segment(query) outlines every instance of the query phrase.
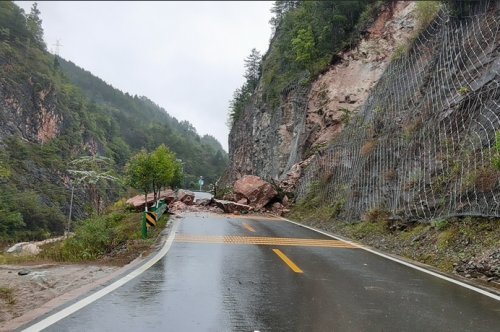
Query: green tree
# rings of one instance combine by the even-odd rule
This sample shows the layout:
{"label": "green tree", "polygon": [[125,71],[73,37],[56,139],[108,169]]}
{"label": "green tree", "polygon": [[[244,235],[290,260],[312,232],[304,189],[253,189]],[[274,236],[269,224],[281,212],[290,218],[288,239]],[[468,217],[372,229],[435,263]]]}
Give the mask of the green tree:
{"label": "green tree", "polygon": [[270,11],[271,11],[274,15],[269,22],[272,25],[273,29],[273,34],[279,26],[282,21],[283,17],[287,14],[286,13],[295,8],[298,6],[299,2],[298,0],[278,0],[280,1],[275,1]]}
{"label": "green tree", "polygon": [[152,171],[154,174],[152,186],[155,202],[159,197],[160,191],[168,186],[172,186],[176,172],[178,168],[177,164],[178,164],[175,154],[170,151],[163,143],[150,156],[153,169]]}
{"label": "green tree", "polygon": [[261,73],[261,61],[262,57],[259,51],[255,48],[253,48],[249,56],[244,60],[245,64],[245,72],[244,76],[246,80],[246,84],[248,85],[248,89],[252,92],[257,86]]}
{"label": "green tree", "polygon": [[[176,158],[175,154],[168,149],[163,143],[153,153],[147,153],[145,149],[133,156],[127,164],[125,168],[126,176],[126,181],[130,186],[143,192],[145,196],[145,203],[147,200],[147,194],[151,191],[153,191],[155,202],[159,197],[160,191],[168,186],[173,186],[179,183],[182,176],[182,168],[180,163]],[[146,209],[147,212],[147,204]]]}
{"label": "green tree", "polygon": [[95,156],[84,156],[76,159],[70,162],[71,169],[68,170],[74,181],[73,185],[84,184],[94,207],[94,211],[99,215],[102,209],[102,197],[99,186],[101,184],[108,184],[114,182],[118,182],[119,178],[116,176],[112,161],[110,158],[97,155]]}
{"label": "green tree", "polygon": [[313,58],[315,50],[315,44],[313,31],[311,25],[306,28],[302,28],[298,30],[297,35],[292,41],[292,48],[295,53],[295,60],[302,65],[306,65],[310,63]]}
{"label": "green tree", "polygon": [[26,24],[28,29],[31,33],[34,42],[39,48],[46,49],[45,43],[43,39],[44,33],[42,25],[42,21],[40,17],[41,12],[38,8],[38,4],[36,2],[32,5],[30,13],[26,17]]}
{"label": "green tree", "polygon": [[[150,155],[143,149],[138,153],[134,155],[125,167],[126,180],[127,184],[136,189],[141,190],[144,194],[145,198],[145,202],[147,202],[147,194],[153,189],[154,173],[154,166]],[[145,204],[145,211],[147,211],[147,204]]]}

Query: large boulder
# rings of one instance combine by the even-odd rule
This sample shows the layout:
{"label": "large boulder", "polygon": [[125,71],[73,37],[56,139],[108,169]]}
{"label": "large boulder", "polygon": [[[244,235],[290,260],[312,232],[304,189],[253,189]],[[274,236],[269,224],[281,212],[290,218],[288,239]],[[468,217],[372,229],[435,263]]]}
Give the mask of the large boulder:
{"label": "large boulder", "polygon": [[233,213],[248,212],[253,210],[253,207],[249,206],[250,205],[239,204],[232,201],[220,200],[216,200],[215,198],[213,201],[216,205],[217,207],[221,209],[226,213]]}
{"label": "large boulder", "polygon": [[187,205],[192,205],[194,202],[195,194],[191,191],[180,189],[179,189],[177,193],[177,201],[179,201]]}
{"label": "large boulder", "polygon": [[[129,205],[131,205],[138,211],[144,210],[145,204],[144,194],[143,194],[132,197],[125,202]],[[167,204],[172,203],[175,199],[175,191],[168,189],[166,190],[160,191],[159,198],[161,200],[165,200]],[[149,208],[155,203],[154,198],[154,194],[150,192],[147,196],[147,204]]]}
{"label": "large boulder", "polygon": [[[142,195],[138,195],[131,198],[126,201],[127,204],[131,205],[137,210],[144,210],[145,202],[145,198],[143,193]],[[147,201],[148,207],[152,206],[154,202],[154,197],[153,193],[151,193],[147,195]]]}
{"label": "large boulder", "polygon": [[160,200],[164,200],[167,204],[169,204],[175,200],[176,196],[174,191],[170,189],[165,189],[167,190],[160,191]]}
{"label": "large boulder", "polygon": [[258,210],[268,204],[271,200],[277,196],[277,191],[273,188],[271,184],[261,179],[260,177],[251,175],[246,175],[241,178],[234,183],[233,192],[235,196],[237,202],[243,199],[247,199],[249,205],[253,206]]}
{"label": "large boulder", "polygon": [[36,243],[23,242],[15,245],[11,247],[7,250],[7,253],[10,253],[24,255],[37,255],[39,254],[41,250],[40,249]]}

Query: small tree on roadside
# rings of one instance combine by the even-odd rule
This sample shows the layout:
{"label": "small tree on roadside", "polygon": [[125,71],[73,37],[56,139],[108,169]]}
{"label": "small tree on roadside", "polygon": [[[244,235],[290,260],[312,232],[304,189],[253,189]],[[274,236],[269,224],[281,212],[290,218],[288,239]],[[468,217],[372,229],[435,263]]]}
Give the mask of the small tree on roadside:
{"label": "small tree on roadside", "polygon": [[100,185],[108,183],[118,182],[119,178],[115,174],[114,166],[110,158],[96,155],[98,156],[84,156],[76,159],[70,162],[71,169],[67,169],[72,179],[72,186],[83,184],[87,191],[96,213],[100,215],[102,208],[102,198],[100,189]]}
{"label": "small tree on roadside", "polygon": [[176,159],[175,154],[168,149],[163,143],[152,154],[151,152],[151,157],[154,170],[153,171],[155,175],[152,185],[154,196],[154,200],[159,201],[160,191],[168,186],[172,186],[174,181],[175,176],[177,176],[177,169],[180,168]]}
{"label": "small tree on roadside", "polygon": [[152,190],[154,195],[154,201],[158,200],[160,195],[160,191],[168,186],[173,186],[179,183],[182,176],[182,166],[176,158],[174,153],[169,150],[166,146],[162,144],[153,153],[148,153],[143,150],[131,158],[125,169],[127,182],[130,186],[143,192],[145,197],[146,206],[144,211],[147,211],[147,194]]}
{"label": "small tree on roadside", "polygon": [[147,195],[153,187],[154,169],[152,161],[150,156],[145,150],[141,150],[140,152],[133,156],[127,164],[125,168],[126,178],[126,183],[132,187],[136,189],[140,190],[144,193],[145,199],[145,211],[147,211]]}

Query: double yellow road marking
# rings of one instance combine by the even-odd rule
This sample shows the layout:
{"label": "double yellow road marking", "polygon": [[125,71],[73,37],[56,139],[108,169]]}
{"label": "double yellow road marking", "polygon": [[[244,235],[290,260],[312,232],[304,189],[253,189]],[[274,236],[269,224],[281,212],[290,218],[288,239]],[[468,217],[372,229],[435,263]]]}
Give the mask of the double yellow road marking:
{"label": "double yellow road marking", "polygon": [[[176,242],[187,243],[214,244],[228,244],[251,245],[285,246],[301,246],[312,247],[335,248],[346,248],[353,249],[358,247],[341,241],[335,240],[314,239],[292,238],[265,237],[249,236],[220,236],[194,235],[178,234],[175,239]],[[296,273],[303,273],[303,271],[289,258],[279,249],[272,249],[275,254]],[[246,223],[243,223],[243,227],[252,232],[256,230]]]}
{"label": "double yellow road marking", "polygon": [[335,240],[310,239],[296,238],[263,237],[245,236],[218,236],[196,235],[188,235],[180,234],[175,237],[175,242],[194,243],[223,244],[256,245],[287,246],[300,246],[313,247],[336,248],[358,248],[355,246],[341,241]]}

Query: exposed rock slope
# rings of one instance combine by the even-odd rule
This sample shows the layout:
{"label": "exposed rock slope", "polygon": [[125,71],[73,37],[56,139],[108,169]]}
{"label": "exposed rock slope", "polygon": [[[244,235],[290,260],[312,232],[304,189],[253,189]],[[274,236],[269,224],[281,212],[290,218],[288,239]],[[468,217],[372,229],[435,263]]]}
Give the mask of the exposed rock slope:
{"label": "exposed rock slope", "polygon": [[230,137],[231,177],[237,178],[244,174],[255,174],[263,177],[284,179],[288,189],[294,191],[300,199],[312,188],[316,189],[326,205],[334,204],[336,213],[347,219],[360,219],[364,213],[378,209],[407,218],[431,218],[453,215],[479,215],[498,216],[500,212],[500,176],[493,162],[500,152],[495,146],[495,137],[500,129],[499,48],[500,39],[497,3],[490,3],[488,8],[479,6],[478,11],[469,16],[455,18],[446,6],[440,10],[432,23],[420,34],[411,34],[415,26],[413,3],[399,2],[384,10],[357,48],[340,55],[340,60],[307,88],[300,84],[283,93],[285,97],[279,109],[269,110],[260,102],[258,92],[251,107],[246,108],[241,120],[234,124]]}

